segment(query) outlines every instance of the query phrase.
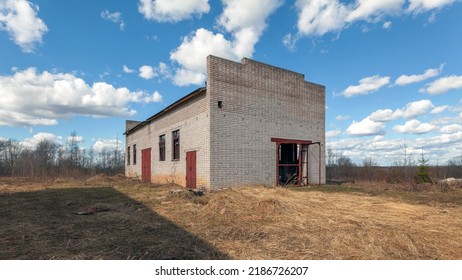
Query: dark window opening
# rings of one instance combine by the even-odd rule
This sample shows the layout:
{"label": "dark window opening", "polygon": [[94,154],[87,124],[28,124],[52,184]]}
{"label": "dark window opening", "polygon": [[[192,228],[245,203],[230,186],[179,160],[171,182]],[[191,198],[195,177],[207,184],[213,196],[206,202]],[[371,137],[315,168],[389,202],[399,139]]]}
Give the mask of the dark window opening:
{"label": "dark window opening", "polygon": [[128,146],[127,149],[127,165],[130,165],[130,146]]}
{"label": "dark window opening", "polygon": [[218,108],[222,109],[223,105],[222,101],[218,101]]}
{"label": "dark window opening", "polygon": [[282,164],[298,164],[299,160],[299,148],[297,144],[280,144],[279,147],[279,163]]}
{"label": "dark window opening", "polygon": [[165,135],[161,135],[160,137],[159,135],[159,160],[161,161],[165,161]]}
{"label": "dark window opening", "polygon": [[179,160],[180,158],[180,131],[178,130],[176,130],[172,132],[172,160]]}
{"label": "dark window opening", "polygon": [[133,147],[133,165],[136,165],[137,160],[136,155],[137,155],[136,144],[134,144]]}

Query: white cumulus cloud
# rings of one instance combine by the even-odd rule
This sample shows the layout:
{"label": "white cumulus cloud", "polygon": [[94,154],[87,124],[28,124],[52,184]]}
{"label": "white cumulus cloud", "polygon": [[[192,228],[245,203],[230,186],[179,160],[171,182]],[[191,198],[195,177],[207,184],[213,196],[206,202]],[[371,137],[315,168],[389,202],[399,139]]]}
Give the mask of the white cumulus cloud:
{"label": "white cumulus cloud", "polygon": [[419,101],[411,102],[407,104],[405,108],[395,110],[393,114],[395,119],[398,118],[414,118],[421,115],[426,114],[429,110],[434,108],[435,107],[430,100],[421,100]]}
{"label": "white cumulus cloud", "polygon": [[435,125],[427,123],[422,123],[419,121],[415,119],[407,121],[404,125],[395,125],[393,128],[394,131],[399,133],[406,134],[424,134],[432,131],[437,129],[439,128]]}
{"label": "white cumulus cloud", "polygon": [[290,33],[287,33],[283,38],[282,42],[286,48],[288,48],[289,51],[294,52],[296,49],[296,44],[300,37],[299,35],[294,35]]}
{"label": "white cumulus cloud", "polygon": [[[298,34],[307,36],[314,35],[323,35],[330,32],[338,32],[355,22],[361,20],[369,22],[375,22],[389,15],[393,15],[401,13],[405,0],[377,0],[373,1],[365,0],[356,0],[355,2],[347,4],[338,0],[297,0],[295,6],[298,12],[298,23],[297,21]],[[390,28],[390,22],[384,24],[384,28]]]}
{"label": "white cumulus cloud", "polygon": [[444,66],[444,64],[437,69],[427,69],[423,74],[417,75],[402,75],[396,79],[395,84],[402,86],[414,83],[420,82],[427,79],[434,77],[440,74]]}
{"label": "white cumulus cloud", "polygon": [[190,84],[198,85],[203,84],[206,78],[205,74],[201,72],[180,68],[181,69],[177,69],[173,79],[174,84],[178,85],[179,86],[183,86],[192,85]]}
{"label": "white cumulus cloud", "polygon": [[389,109],[379,109],[371,114],[369,117],[371,120],[381,122],[386,122],[394,119],[395,117],[393,114],[393,110]]}
{"label": "white cumulus cloud", "polygon": [[0,30],[4,30],[7,31],[11,38],[22,50],[24,52],[28,53],[33,52],[37,44],[42,43],[42,37],[48,30],[48,28],[43,21],[37,16],[39,9],[39,7],[26,0],[4,0],[0,2]]}
{"label": "white cumulus cloud", "polygon": [[155,91],[152,95],[144,97],[144,99],[143,99],[145,103],[150,103],[154,102],[157,103],[162,102],[163,98],[161,94],[157,91]]}
{"label": "white cumulus cloud", "polygon": [[162,62],[160,62],[158,68],[157,67],[157,72],[158,72],[160,77],[168,79],[172,77],[171,71],[170,67],[166,64]]}
{"label": "white cumulus cloud", "polygon": [[454,0],[409,0],[409,4],[408,11],[411,12],[416,13],[420,13],[436,9],[440,9],[446,6],[450,5],[456,1]]}
{"label": "white cumulus cloud", "polygon": [[233,60],[237,60],[239,58],[234,54],[232,43],[224,38],[223,34],[213,34],[211,31],[201,28],[193,34],[184,38],[182,43],[176,50],[171,53],[170,58],[181,66],[176,72],[173,78],[174,83],[178,85],[199,84],[203,83],[205,80],[206,57],[211,54]]}
{"label": "white cumulus cloud", "polygon": [[111,151],[117,149],[122,150],[122,141],[117,139],[98,139],[94,144],[92,148],[96,153],[100,153],[106,151]]}
{"label": "white cumulus cloud", "polygon": [[344,154],[348,153],[350,157],[357,162],[361,162],[365,157],[373,157],[382,165],[389,165],[394,163],[396,159],[402,157],[402,149],[403,145],[407,145],[407,152],[410,154],[419,155],[424,148],[425,156],[429,158],[433,164],[444,162],[459,154],[462,149],[462,131],[453,133],[445,134],[445,133],[433,136],[422,135],[422,137],[416,138],[411,141],[403,141],[402,137],[401,139],[392,138],[386,139],[381,136],[377,136],[372,139],[346,138],[348,139],[331,140],[327,143],[328,147],[336,153]]}
{"label": "white cumulus cloud", "polygon": [[350,86],[345,89],[342,93],[342,95],[346,97],[350,97],[358,95],[365,95],[378,90],[382,87],[390,83],[390,77],[381,77],[377,75],[369,77],[367,77],[360,80],[358,85]]}
{"label": "white cumulus cloud", "polygon": [[290,36],[286,35],[284,41],[286,46],[293,50],[296,41],[302,36],[321,36],[327,33],[335,32],[339,32],[357,22],[362,21],[374,23],[384,22],[382,26],[386,29],[390,28],[391,22],[387,19],[390,17],[406,16],[426,12],[435,12],[453,3],[457,0],[356,0],[347,2],[342,0],[297,0],[294,5],[298,14],[297,27],[297,34]]}
{"label": "white cumulus cloud", "polygon": [[441,128],[440,131],[445,134],[450,134],[455,133],[462,132],[462,125],[456,124],[451,124],[453,125],[448,125]]}
{"label": "white cumulus cloud", "polygon": [[336,120],[342,121],[350,119],[351,117],[347,115],[338,115],[337,117],[336,115]]}
{"label": "white cumulus cloud", "polygon": [[345,26],[347,18],[350,12],[348,7],[337,0],[329,1],[331,0],[297,0],[295,4],[299,14],[297,26],[300,34],[307,35],[323,35],[328,32],[339,31]]}
{"label": "white cumulus cloud", "polygon": [[200,28],[184,38],[180,46],[171,52],[170,59],[178,64],[179,68],[175,72],[173,80],[176,85],[202,84],[205,80],[205,71],[206,57],[209,55],[214,55],[237,61],[244,57],[252,57],[255,45],[258,41],[266,27],[267,18],[283,3],[281,1],[269,0],[254,1],[240,0],[222,0],[224,6],[224,10],[217,20],[218,27],[222,28],[231,35],[229,39],[225,38],[225,35],[221,33],[214,33],[204,28]]}
{"label": "white cumulus cloud", "polygon": [[55,135],[51,133],[41,132],[38,133],[29,138],[24,139],[21,143],[22,144],[27,148],[31,149],[35,149],[40,142],[44,141],[48,141],[57,145],[62,145],[62,137],[60,136]]}
{"label": "white cumulus cloud", "polygon": [[400,118],[408,118],[406,119],[414,118],[421,115],[428,113],[430,110],[435,108],[435,107],[430,100],[420,100],[418,101],[410,102],[403,108],[394,110],[388,109],[380,109],[372,113],[369,117],[371,120],[379,122],[386,122]]}
{"label": "white cumulus cloud", "polygon": [[444,106],[439,106],[434,108],[430,113],[433,114],[438,114],[443,112],[450,107],[447,105],[442,105]]}
{"label": "white cumulus cloud", "polygon": [[438,94],[442,94],[452,90],[462,89],[462,76],[459,76],[453,75],[451,76],[443,77],[432,82],[426,85],[426,87],[419,90],[420,92],[427,93],[433,95]]}
{"label": "white cumulus cloud", "polygon": [[352,123],[347,129],[346,131],[349,135],[356,136],[362,136],[379,135],[384,134],[383,127],[384,129],[385,124],[382,122],[377,122],[372,120],[368,117],[367,117],[362,120],[358,122],[354,121]]}
{"label": "white cumulus cloud", "polygon": [[345,21],[349,23],[354,22],[360,20],[365,20],[367,21],[376,20],[390,14],[396,14],[400,12],[405,1],[406,0],[376,0],[372,1],[368,0],[357,0],[355,6],[351,9],[349,14]]}
{"label": "white cumulus cloud", "polygon": [[262,0],[258,1],[236,0],[222,0],[225,7],[217,22],[228,31],[233,34],[234,39],[234,52],[237,57],[253,56],[254,46],[258,41],[267,25],[266,23],[268,16],[274,12],[283,2],[279,0]]}
{"label": "white cumulus cloud", "polygon": [[139,12],[148,20],[154,20],[160,22],[176,22],[190,18],[194,15],[200,16],[205,13],[209,13],[210,7],[207,0],[140,0],[138,8]]}
{"label": "white cumulus cloud", "polygon": [[51,73],[47,71],[40,73],[33,67],[22,71],[18,71],[10,76],[0,76],[0,95],[3,99],[0,103],[0,125],[19,126],[56,125],[59,119],[68,119],[77,115],[100,116],[131,116],[137,112],[129,108],[129,103],[157,102],[142,91],[131,91],[124,87],[117,88],[104,82],[97,82],[90,85],[80,78],[68,73]]}
{"label": "white cumulus cloud", "polygon": [[328,131],[326,133],[326,138],[333,138],[340,135],[342,132],[341,130],[337,129],[338,130],[334,130]]}
{"label": "white cumulus cloud", "polygon": [[133,73],[136,71],[134,69],[130,69],[128,66],[124,65],[123,66],[123,72],[128,74]]}
{"label": "white cumulus cloud", "polygon": [[[160,62],[157,67],[155,67],[148,65],[144,65],[139,68],[139,75],[140,77],[148,80],[157,77],[161,80],[165,79],[169,79],[173,76],[172,75],[170,67],[166,64],[162,62]],[[124,72],[128,73],[132,73],[134,70],[129,69],[125,69],[125,65],[124,67]]]}
{"label": "white cumulus cloud", "polygon": [[140,77],[148,80],[153,78],[158,75],[155,73],[154,69],[152,66],[146,65],[144,65],[139,68],[139,75]]}
{"label": "white cumulus cloud", "polygon": [[392,25],[392,22],[391,21],[387,21],[383,23],[382,27],[385,29],[390,29]]}
{"label": "white cumulus cloud", "polygon": [[125,24],[122,18],[122,14],[119,12],[110,13],[108,10],[105,10],[101,12],[101,17],[106,20],[111,21],[114,23],[120,24],[119,25],[119,29],[124,32]]}

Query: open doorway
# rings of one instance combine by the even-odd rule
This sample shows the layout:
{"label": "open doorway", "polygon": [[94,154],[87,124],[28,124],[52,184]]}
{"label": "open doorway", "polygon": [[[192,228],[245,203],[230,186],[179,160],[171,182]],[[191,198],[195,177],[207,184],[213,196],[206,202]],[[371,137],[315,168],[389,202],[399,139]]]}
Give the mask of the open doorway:
{"label": "open doorway", "polygon": [[[314,142],[307,140],[284,139],[280,138],[271,138],[271,142],[276,142],[276,181],[278,185],[306,185],[310,184],[309,179],[309,165],[308,167],[309,158],[308,154],[310,145],[315,144],[320,146],[320,142]],[[321,168],[320,164],[321,156],[321,152],[319,152],[319,158],[318,157],[319,166],[318,170],[319,176],[319,184],[321,181]],[[320,151],[320,148],[317,149]]]}
{"label": "open doorway", "polygon": [[278,144],[278,184],[285,185],[291,184],[294,185],[298,184],[300,171],[299,168],[299,145],[295,144]]}

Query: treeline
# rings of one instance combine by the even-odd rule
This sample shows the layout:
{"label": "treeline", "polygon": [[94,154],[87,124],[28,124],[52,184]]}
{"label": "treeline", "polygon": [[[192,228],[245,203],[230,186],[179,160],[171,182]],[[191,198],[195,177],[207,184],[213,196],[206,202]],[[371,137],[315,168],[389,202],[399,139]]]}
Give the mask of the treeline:
{"label": "treeline", "polygon": [[364,158],[361,164],[356,164],[347,156],[328,150],[326,156],[326,173],[327,181],[331,182],[354,181],[373,181],[393,183],[435,183],[439,180],[449,178],[462,178],[462,155],[453,158],[443,165],[430,165],[428,160],[423,153],[417,156],[408,153],[405,149],[402,155],[394,160],[393,164],[389,166],[379,166],[378,162],[370,157]]}
{"label": "treeline", "polygon": [[84,176],[91,176],[102,173],[112,175],[124,172],[124,152],[118,145],[110,148],[105,148],[98,150],[82,148],[79,143],[77,135],[74,131],[70,136],[65,144],[59,144],[53,141],[47,140],[41,140],[33,149],[14,139],[0,140],[0,176],[14,176],[44,178],[78,178]]}

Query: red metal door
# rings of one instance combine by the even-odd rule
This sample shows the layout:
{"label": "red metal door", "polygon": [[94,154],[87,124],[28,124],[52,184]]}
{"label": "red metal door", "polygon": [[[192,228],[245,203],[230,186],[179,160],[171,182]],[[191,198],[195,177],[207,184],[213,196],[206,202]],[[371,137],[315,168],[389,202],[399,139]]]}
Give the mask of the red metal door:
{"label": "red metal door", "polygon": [[191,151],[186,153],[186,187],[189,188],[196,188],[196,151]]}
{"label": "red metal door", "polygon": [[142,181],[145,182],[151,182],[151,148],[146,149],[142,150]]}

